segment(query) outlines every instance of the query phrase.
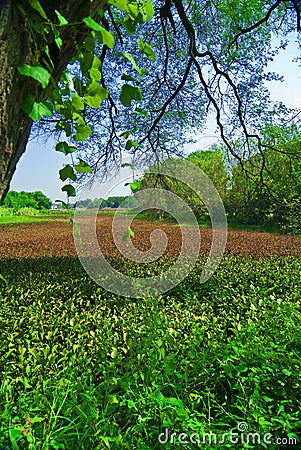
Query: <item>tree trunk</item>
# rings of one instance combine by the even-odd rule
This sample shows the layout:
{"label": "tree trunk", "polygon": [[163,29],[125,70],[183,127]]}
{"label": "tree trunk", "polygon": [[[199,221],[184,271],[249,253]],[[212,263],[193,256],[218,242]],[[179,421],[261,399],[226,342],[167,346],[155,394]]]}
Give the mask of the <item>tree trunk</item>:
{"label": "tree trunk", "polygon": [[[34,36],[27,19],[28,15],[39,14],[31,9],[27,0],[5,0],[0,3],[0,143],[0,205],[7,192],[18,162],[25,150],[31,127],[32,121],[22,110],[24,95],[38,93],[39,101],[45,99],[45,95],[40,86],[35,80],[20,75],[17,69],[18,65],[26,63],[31,65],[37,63],[44,51],[45,43],[38,34]],[[91,3],[93,8],[92,13],[96,16],[99,8],[106,9],[108,0],[86,0],[51,2],[47,0],[40,1],[50,20],[57,22],[54,10],[57,9],[71,23],[80,23],[83,18],[90,15]],[[68,25],[62,32],[68,39],[68,46],[57,57],[53,62],[55,67],[52,75],[57,82],[68,63],[75,54],[78,45],[82,43],[88,31],[84,23],[72,28],[72,33]],[[37,43],[42,48],[36,48]],[[47,42],[50,47],[51,42]]]}

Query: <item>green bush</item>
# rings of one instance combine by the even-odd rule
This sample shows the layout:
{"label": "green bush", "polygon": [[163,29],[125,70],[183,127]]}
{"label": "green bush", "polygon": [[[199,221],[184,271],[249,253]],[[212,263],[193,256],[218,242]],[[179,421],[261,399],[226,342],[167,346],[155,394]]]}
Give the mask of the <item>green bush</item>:
{"label": "green bush", "polygon": [[14,211],[11,209],[4,206],[0,206],[0,217],[10,217],[14,215]]}
{"label": "green bush", "polygon": [[44,195],[41,191],[29,192],[22,191],[18,192],[12,190],[8,192],[3,201],[4,206],[18,210],[22,208],[33,208],[37,210],[45,209],[49,209],[52,203],[50,199]]}
{"label": "green bush", "polygon": [[20,208],[17,212],[16,210],[16,215],[25,216],[34,216],[40,213],[34,208],[26,207],[22,207],[24,208]]}

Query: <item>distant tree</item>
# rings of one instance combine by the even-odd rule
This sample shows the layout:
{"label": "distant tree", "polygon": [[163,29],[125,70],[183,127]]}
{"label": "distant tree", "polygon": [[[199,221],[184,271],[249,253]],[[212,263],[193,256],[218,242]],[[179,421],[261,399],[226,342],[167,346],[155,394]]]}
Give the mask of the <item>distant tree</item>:
{"label": "distant tree", "polygon": [[110,196],[112,197],[108,197],[107,202],[107,207],[113,208],[117,208],[121,205],[123,201],[127,199],[127,196]]}
{"label": "distant tree", "polygon": [[52,204],[51,200],[40,191],[30,192],[20,191],[22,192],[9,191],[5,198],[3,203],[5,207],[12,208],[18,210],[22,208],[33,208],[38,210],[45,209],[50,209]]}
{"label": "distant tree", "polygon": [[[150,188],[163,189],[173,192],[184,200],[198,216],[205,218],[209,216],[203,200],[211,200],[205,196],[209,195],[207,186],[199,186],[199,193],[196,192],[182,182],[171,177],[163,175],[150,173],[147,170],[140,181],[140,189],[146,189]],[[213,146],[210,150],[193,152],[186,159],[202,170],[214,184],[220,195],[223,200],[226,198],[229,176],[227,172],[224,154],[220,148]],[[173,160],[180,171],[182,164],[181,165],[182,158]],[[164,162],[155,168],[158,172],[160,167],[164,167]],[[153,215],[162,214],[152,211]],[[185,177],[190,176],[186,172]],[[160,190],[156,195],[160,196]]]}
{"label": "distant tree", "polygon": [[[266,130],[264,138],[265,146],[261,154],[257,153],[245,161],[243,167],[237,163],[233,165],[232,185],[228,193],[228,198],[226,206],[230,218],[237,223],[274,226],[287,231],[301,231],[301,132],[296,128],[282,128],[274,127]],[[265,164],[262,168],[262,157],[264,157]]]}
{"label": "distant tree", "polygon": [[36,201],[37,205],[36,209],[40,209],[38,210],[45,209],[50,209],[52,204],[51,200],[45,195],[40,191],[35,191],[32,196],[35,201]]}
{"label": "distant tree", "polygon": [[112,196],[107,199],[100,198],[96,198],[93,200],[90,199],[80,200],[77,203],[77,207],[91,209],[98,209],[98,208],[102,209],[107,207],[110,208],[117,208],[126,200],[128,201],[122,206],[127,207],[132,207],[130,199],[132,197],[124,196]]}
{"label": "distant tree", "polygon": [[190,153],[187,159],[191,162],[197,166],[208,176],[215,186],[223,200],[226,197],[229,184],[229,174],[227,170],[225,155],[221,147],[216,146],[218,145],[213,145],[209,150],[195,151],[197,152]]}
{"label": "distant tree", "polygon": [[79,208],[83,208],[88,209],[89,207],[90,202],[91,204],[91,199],[83,199],[85,200],[81,200],[77,201],[77,207]]}

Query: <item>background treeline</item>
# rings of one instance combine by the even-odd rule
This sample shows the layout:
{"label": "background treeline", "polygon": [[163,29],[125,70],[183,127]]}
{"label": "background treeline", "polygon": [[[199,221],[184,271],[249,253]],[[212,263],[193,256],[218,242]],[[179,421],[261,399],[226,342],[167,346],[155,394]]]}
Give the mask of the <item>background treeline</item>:
{"label": "background treeline", "polygon": [[22,191],[18,192],[12,190],[8,192],[4,199],[3,203],[0,209],[0,215],[8,215],[16,213],[22,214],[29,214],[34,213],[37,211],[44,212],[42,211],[47,211],[51,208],[52,204],[51,200],[45,195],[41,191],[29,192]]}
{"label": "background treeline", "polygon": [[127,208],[131,208],[137,205],[134,198],[126,196],[112,196],[107,199],[100,198],[96,198],[93,200],[90,199],[80,200],[76,203],[76,207],[79,208],[91,209],[116,208],[120,207]]}
{"label": "background treeline", "polygon": [[[295,128],[283,129],[274,126],[266,132],[260,154],[255,150],[256,146],[254,141],[254,153],[251,145],[249,158],[242,158],[240,162],[229,159],[223,146],[212,146],[209,150],[192,152],[186,159],[196,165],[211,179],[218,191],[224,204],[229,223],[233,225],[259,225],[263,227],[274,228],[284,232],[301,233],[301,139],[299,131]],[[140,183],[141,189],[155,187],[169,190],[182,197],[197,215],[200,222],[209,222],[209,214],[199,195],[182,183],[172,178],[160,175],[160,177],[146,172]],[[232,144],[237,150],[242,143],[237,141]],[[264,156],[264,165],[261,163]],[[157,211],[158,216],[163,214]],[[188,173],[185,179],[189,179]],[[202,185],[199,190],[202,192]]]}
{"label": "background treeline", "polygon": [[[29,192],[22,191],[18,192],[12,190],[8,192],[0,209],[3,213],[9,211],[29,213],[32,211],[44,211],[52,208],[59,209],[63,209],[60,203],[56,203],[53,205],[51,200],[45,195],[41,191]],[[72,209],[76,207],[87,209],[110,208],[117,208],[121,206],[125,208],[131,208],[137,205],[133,197],[123,196],[112,196],[107,199],[100,198],[96,198],[93,200],[89,199],[81,200],[73,204],[69,204],[69,208]]]}

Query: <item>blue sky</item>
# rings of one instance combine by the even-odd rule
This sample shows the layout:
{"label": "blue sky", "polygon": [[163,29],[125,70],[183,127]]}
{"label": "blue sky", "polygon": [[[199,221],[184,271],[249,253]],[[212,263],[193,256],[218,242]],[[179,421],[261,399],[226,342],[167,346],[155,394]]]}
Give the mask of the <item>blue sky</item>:
{"label": "blue sky", "polygon": [[[15,173],[12,180],[10,188],[17,191],[34,191],[39,190],[53,200],[59,199],[66,200],[65,195],[61,190],[62,183],[58,177],[58,172],[67,161],[65,156],[54,150],[54,143],[50,141],[45,145],[30,141],[27,146],[27,149],[19,162]],[[301,53],[296,42],[296,36],[293,36],[286,50],[281,52],[276,56],[274,61],[270,63],[268,70],[276,72],[284,76],[284,82],[269,82],[267,85],[271,93],[271,99],[277,101],[281,101],[290,107],[301,107],[301,69],[298,64],[291,61]],[[124,187],[125,183],[130,181],[132,172],[128,169],[122,169],[120,176],[111,182],[95,186],[91,192],[86,190],[81,196],[82,198],[107,197],[111,195],[129,195],[129,189]],[[215,124],[213,119],[208,120],[208,129],[199,135],[197,143],[187,148],[188,153],[196,149],[205,148],[218,140],[214,135]]]}

